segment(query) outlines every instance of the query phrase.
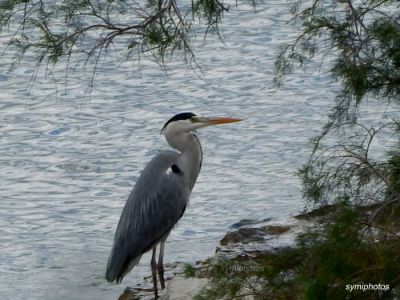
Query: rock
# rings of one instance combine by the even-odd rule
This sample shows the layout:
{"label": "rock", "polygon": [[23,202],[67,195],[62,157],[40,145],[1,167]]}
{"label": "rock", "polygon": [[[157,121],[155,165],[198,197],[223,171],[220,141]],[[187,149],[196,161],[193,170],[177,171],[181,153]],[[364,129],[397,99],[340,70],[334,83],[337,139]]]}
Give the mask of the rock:
{"label": "rock", "polygon": [[151,289],[147,289],[133,288],[127,287],[124,291],[119,297],[118,300],[149,300],[153,299],[153,290]]}
{"label": "rock", "polygon": [[[207,284],[208,269],[213,263],[213,259],[229,259],[250,260],[259,256],[267,254],[276,255],[284,255],[296,248],[296,238],[298,234],[304,232],[309,228],[317,225],[327,218],[335,214],[337,208],[333,206],[327,206],[310,212],[279,220],[269,219],[265,219],[260,221],[248,219],[244,219],[230,226],[231,231],[229,232],[221,239],[220,244],[217,248],[215,257],[202,261],[197,261],[194,267],[197,273],[201,278],[195,277],[186,278],[182,277],[183,263],[166,264],[165,267],[170,276],[167,276],[166,289],[161,293],[160,300],[189,300],[199,293],[202,288]],[[146,300],[153,299],[153,293],[151,289],[141,288],[135,288],[126,290],[119,300]],[[252,297],[248,297],[244,300],[252,300]]]}
{"label": "rock", "polygon": [[228,232],[220,242],[220,244],[224,246],[229,244],[236,243],[241,243],[246,244],[254,242],[264,242],[268,234],[282,234],[290,230],[292,226],[270,225],[265,226],[252,228],[240,228],[235,231]]}
{"label": "rock", "polygon": [[[166,287],[163,291],[159,291],[160,300],[187,300],[191,299],[200,292],[200,291],[208,281],[206,278],[186,278],[182,277],[184,263],[178,262],[173,263],[167,263],[163,266],[166,268],[166,272],[172,276],[166,276]],[[119,296],[118,300],[154,300],[154,293],[152,287],[152,278],[150,276],[144,278],[144,283],[143,287],[129,287],[125,289],[123,293]],[[197,264],[199,268],[208,266],[209,262],[208,260]]]}
{"label": "rock", "polygon": [[160,298],[160,300],[186,300],[191,299],[200,292],[200,290],[204,287],[208,280],[203,278],[185,278],[178,276],[167,282],[167,285]]}
{"label": "rock", "polygon": [[251,242],[261,242],[265,240],[265,232],[263,229],[259,228],[239,228],[238,230],[234,231],[228,232],[220,242],[221,245],[225,246],[231,244],[238,243],[242,243],[247,244]]}
{"label": "rock", "polygon": [[261,221],[259,220],[249,219],[243,219],[238,222],[233,224],[228,227],[231,229],[235,229],[240,228],[245,226],[254,225],[261,224],[259,223],[270,221],[272,220],[272,218],[268,218]]}
{"label": "rock", "polygon": [[307,227],[311,226],[315,223],[311,220],[291,217],[279,220],[267,219],[260,221],[245,220],[237,223],[240,227],[227,233],[220,241],[220,246],[217,247],[216,254],[217,258],[227,259],[244,258],[242,259],[254,258],[267,253],[273,255],[279,255],[280,250],[295,247],[296,239],[298,234],[305,231]]}
{"label": "rock", "polygon": [[311,221],[315,223],[319,222],[322,220],[320,219],[325,219],[336,213],[338,209],[337,205],[327,205],[310,211],[306,213],[304,213],[294,216],[295,219],[302,220]]}
{"label": "rock", "polygon": [[285,233],[291,229],[293,227],[289,226],[275,225],[269,225],[271,226],[266,226],[265,231],[269,234],[281,234]]}

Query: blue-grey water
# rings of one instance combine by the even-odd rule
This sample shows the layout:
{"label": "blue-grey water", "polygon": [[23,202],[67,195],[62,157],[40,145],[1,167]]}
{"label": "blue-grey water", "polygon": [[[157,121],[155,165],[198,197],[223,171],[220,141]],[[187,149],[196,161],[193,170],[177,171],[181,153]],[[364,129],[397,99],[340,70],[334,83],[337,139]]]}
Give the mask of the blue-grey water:
{"label": "blue-grey water", "polygon": [[[295,172],[306,161],[309,151],[308,140],[317,133],[325,120],[337,86],[330,77],[320,73],[318,68],[290,77],[283,89],[277,91],[272,87],[274,61],[281,43],[294,37],[297,28],[285,22],[290,18],[288,2],[275,0],[261,5],[255,10],[248,7],[235,8],[224,18],[222,30],[225,45],[211,35],[204,45],[199,34],[196,50],[197,61],[202,69],[202,74],[191,71],[177,59],[167,62],[166,73],[144,56],[140,63],[126,62],[116,48],[98,67],[93,90],[89,93],[90,68],[84,73],[81,65],[75,65],[65,85],[65,64],[57,65],[46,78],[40,70],[34,83],[30,83],[36,61],[28,56],[24,63],[9,71],[7,53],[0,63],[0,299],[116,299],[127,286],[134,286],[149,274],[149,255],[144,256],[138,266],[126,277],[121,285],[109,284],[104,279],[105,266],[121,210],[141,170],[157,151],[169,147],[159,133],[165,121],[177,112],[190,111],[207,116],[218,115],[244,118],[244,122],[205,129],[199,133],[204,153],[203,167],[193,192],[189,208],[170,236],[166,248],[165,262],[183,261],[192,262],[212,256],[219,241],[231,224],[245,218],[257,219],[286,217],[303,209],[301,186]],[[0,54],[4,50],[6,34],[0,37]]]}

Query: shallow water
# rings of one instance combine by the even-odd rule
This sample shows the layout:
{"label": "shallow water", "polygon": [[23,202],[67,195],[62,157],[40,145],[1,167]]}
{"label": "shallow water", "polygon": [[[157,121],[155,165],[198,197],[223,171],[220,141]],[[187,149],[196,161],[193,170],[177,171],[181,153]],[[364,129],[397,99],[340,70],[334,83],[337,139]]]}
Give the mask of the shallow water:
{"label": "shallow water", "polygon": [[193,192],[189,208],[170,236],[166,248],[165,262],[183,261],[192,262],[212,255],[218,242],[230,225],[242,219],[283,218],[302,210],[301,185],[294,172],[306,161],[309,150],[308,139],[315,135],[326,118],[336,87],[330,78],[316,71],[291,77],[282,90],[276,91],[272,88],[273,65],[280,43],[294,36],[295,28],[287,25],[289,5],[281,1],[270,1],[255,11],[238,7],[225,16],[223,30],[225,45],[212,38],[197,49],[196,54],[203,73],[200,77],[176,60],[168,64],[167,74],[145,58],[140,66],[122,61],[117,54],[112,54],[99,66],[90,100],[85,93],[88,83],[77,65],[66,86],[62,82],[64,65],[59,65],[54,70],[56,81],[39,75],[31,90],[27,90],[35,64],[29,61],[9,72],[6,58],[0,62],[0,196],[0,295],[2,299],[116,299],[126,286],[136,286],[149,271],[149,255],[144,256],[138,266],[117,286],[104,281],[105,266],[121,209],[142,168],[158,150],[168,148],[159,132],[165,121],[177,112],[190,111],[203,115],[221,115],[245,118],[241,123],[204,129],[199,133],[204,153],[203,168]]}

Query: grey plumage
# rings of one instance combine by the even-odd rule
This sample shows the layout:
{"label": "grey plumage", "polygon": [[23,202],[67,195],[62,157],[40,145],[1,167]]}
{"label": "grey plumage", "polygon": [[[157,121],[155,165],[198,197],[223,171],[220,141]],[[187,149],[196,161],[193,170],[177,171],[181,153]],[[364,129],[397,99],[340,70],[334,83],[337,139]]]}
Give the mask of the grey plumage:
{"label": "grey plumage", "polygon": [[107,266],[106,279],[111,282],[114,281],[120,282],[122,279],[138,261],[143,253],[147,252],[165,236],[169,234],[170,231],[180,218],[185,210],[189,198],[190,192],[184,178],[183,173],[175,172],[170,167],[178,164],[179,153],[172,151],[163,151],[153,158],[143,171],[138,180],[126,203],[119,221],[114,239],[114,245]]}
{"label": "grey plumage", "polygon": [[[202,162],[202,149],[195,130],[207,126],[241,121],[239,119],[225,118],[205,118],[199,117],[192,113],[181,113],[168,120],[162,130],[169,145],[178,151],[163,151],[150,161],[140,176],[123,209],[115,234],[112,250],[107,264],[106,279],[111,282],[115,281],[119,283],[123,278],[139,261],[143,253],[153,249],[151,264],[155,298],[158,299],[157,272],[160,280],[161,288],[165,288],[163,260],[165,242],[171,230],[181,217],[184,212],[189,200],[191,192],[199,174]],[[156,252],[159,243],[159,258],[156,262]]]}

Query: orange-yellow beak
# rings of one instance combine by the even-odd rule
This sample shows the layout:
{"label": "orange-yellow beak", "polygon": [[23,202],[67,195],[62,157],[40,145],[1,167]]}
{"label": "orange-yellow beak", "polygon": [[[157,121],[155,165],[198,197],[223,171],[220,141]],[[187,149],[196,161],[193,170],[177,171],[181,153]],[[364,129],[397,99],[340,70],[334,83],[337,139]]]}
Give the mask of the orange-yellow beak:
{"label": "orange-yellow beak", "polygon": [[232,123],[242,121],[242,119],[233,118],[221,117],[213,117],[209,118],[204,118],[204,122],[207,126],[210,125],[215,125],[228,123]]}

